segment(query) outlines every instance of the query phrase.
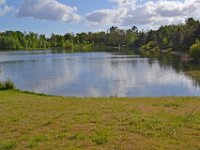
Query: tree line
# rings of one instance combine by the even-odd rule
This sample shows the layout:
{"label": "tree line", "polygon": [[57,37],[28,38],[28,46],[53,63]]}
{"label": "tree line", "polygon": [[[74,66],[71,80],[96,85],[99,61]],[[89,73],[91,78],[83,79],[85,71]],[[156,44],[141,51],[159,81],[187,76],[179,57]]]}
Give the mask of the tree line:
{"label": "tree line", "polygon": [[68,33],[64,35],[52,34],[51,34],[50,38],[48,38],[44,35],[42,34],[40,35],[36,33],[30,32],[29,33],[25,32],[23,33],[19,31],[10,31],[0,32],[0,49],[3,50],[11,50],[24,49],[45,48],[72,48],[76,46],[85,45],[96,45],[109,46],[113,47],[121,45],[134,45],[134,41],[135,41],[139,34],[136,27],[132,29],[126,30],[120,29],[117,27],[112,26],[107,32],[98,32],[94,33],[90,32],[86,33],[76,33],[78,34]]}
{"label": "tree line", "polygon": [[139,31],[135,25],[130,29],[121,29],[117,27],[113,26],[105,32],[104,31],[100,32],[76,33],[78,34],[68,33],[64,35],[53,34],[48,38],[42,34],[40,35],[36,33],[30,32],[10,31],[0,32],[0,49],[4,50],[11,49],[9,50],[23,49],[46,48],[55,48],[59,47],[64,48],[71,48],[82,45],[82,46],[86,45],[95,46],[116,47],[124,45],[132,48],[136,48],[140,49],[149,50],[153,48],[164,50],[169,49],[169,48],[174,51],[180,51],[189,52],[190,47],[197,42],[200,38],[200,22],[197,20],[192,19],[194,18],[188,18],[184,24],[174,25],[170,25],[162,26],[156,30],[143,31]]}

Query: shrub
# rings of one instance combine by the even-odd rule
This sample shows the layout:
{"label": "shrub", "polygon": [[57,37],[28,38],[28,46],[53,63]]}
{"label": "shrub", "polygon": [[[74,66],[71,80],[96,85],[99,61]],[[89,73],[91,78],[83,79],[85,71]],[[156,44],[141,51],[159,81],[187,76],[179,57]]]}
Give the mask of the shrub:
{"label": "shrub", "polygon": [[10,80],[8,80],[5,82],[6,90],[13,89],[15,88],[14,83]]}
{"label": "shrub", "polygon": [[6,90],[15,89],[15,87],[12,81],[10,80],[5,81],[7,82],[0,82],[0,90]]}
{"label": "shrub", "polygon": [[156,46],[155,42],[152,41],[148,43],[147,44],[142,46],[142,48],[141,46],[142,50],[150,50],[154,48],[155,46],[156,48]]}
{"label": "shrub", "polygon": [[6,89],[5,84],[6,83],[0,82],[0,90],[5,90]]}
{"label": "shrub", "polygon": [[194,60],[198,62],[200,59],[200,41],[196,42],[198,43],[192,45],[190,48],[190,55]]}

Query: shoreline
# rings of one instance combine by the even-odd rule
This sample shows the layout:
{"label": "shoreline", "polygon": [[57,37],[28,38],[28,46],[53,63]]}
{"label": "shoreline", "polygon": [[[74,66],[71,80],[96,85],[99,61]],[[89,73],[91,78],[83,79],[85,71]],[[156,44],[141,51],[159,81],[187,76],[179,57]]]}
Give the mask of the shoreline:
{"label": "shoreline", "polygon": [[114,99],[144,99],[142,98],[148,99],[152,99],[150,98],[155,99],[170,98],[200,98],[200,96],[149,96],[133,97],[125,97],[111,96],[103,97],[105,96],[100,97],[102,96],[94,97],[96,96],[92,97],[93,96],[89,97],[91,96],[86,97],[82,96],[69,96],[57,95],[53,95],[42,93],[33,92],[29,91],[26,91],[18,89],[12,89],[14,90],[10,89],[12,90],[0,90],[0,92],[3,91],[11,91],[27,94],[42,96],[49,97],[56,97],[69,98],[73,98],[88,99],[94,99],[92,98],[99,99],[109,99],[107,98]]}

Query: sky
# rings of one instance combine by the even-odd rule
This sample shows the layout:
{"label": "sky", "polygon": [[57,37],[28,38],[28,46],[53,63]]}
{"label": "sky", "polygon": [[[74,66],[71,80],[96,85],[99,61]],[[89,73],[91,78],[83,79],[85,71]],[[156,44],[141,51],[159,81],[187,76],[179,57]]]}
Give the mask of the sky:
{"label": "sky", "polygon": [[144,0],[0,0],[0,31],[12,30],[17,31],[27,31],[36,32],[42,34],[50,35],[51,33],[62,34],[69,32],[77,33],[78,32],[92,32],[105,31],[111,26],[117,26],[121,28],[130,28],[133,26],[137,26],[141,30],[155,29],[163,25],[178,24],[183,23],[188,18],[192,17],[198,21],[200,18],[200,0],[154,0],[150,1]]}

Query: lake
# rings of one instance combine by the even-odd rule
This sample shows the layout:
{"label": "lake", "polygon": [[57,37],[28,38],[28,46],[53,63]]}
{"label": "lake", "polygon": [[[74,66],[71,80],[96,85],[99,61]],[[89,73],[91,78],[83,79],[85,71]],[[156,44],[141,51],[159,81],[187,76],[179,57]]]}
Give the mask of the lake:
{"label": "lake", "polygon": [[199,66],[193,66],[189,64],[180,62],[180,59],[176,58],[146,58],[139,55],[133,55],[135,54],[128,55],[120,53],[108,52],[69,53],[62,51],[44,50],[46,51],[30,51],[0,52],[0,81],[11,79],[18,89],[22,90],[53,95],[89,97],[108,97],[112,96],[123,97],[143,97],[150,96],[154,97],[159,96],[200,96],[200,88],[196,81],[184,74],[187,69],[193,67],[200,70]]}

